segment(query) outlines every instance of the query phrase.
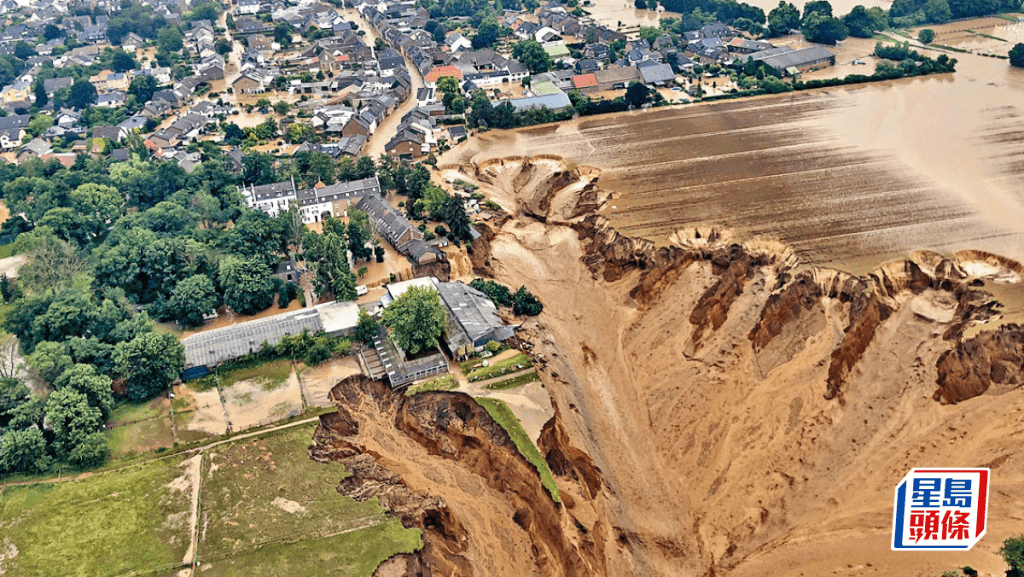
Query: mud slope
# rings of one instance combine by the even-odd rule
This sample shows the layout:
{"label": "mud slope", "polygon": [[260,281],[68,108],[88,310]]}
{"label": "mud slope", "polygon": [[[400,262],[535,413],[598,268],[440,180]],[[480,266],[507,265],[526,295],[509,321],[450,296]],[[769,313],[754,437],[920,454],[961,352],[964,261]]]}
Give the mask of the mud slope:
{"label": "mud slope", "polygon": [[[757,575],[933,575],[967,564],[989,575],[1002,575],[999,544],[1024,526],[1024,458],[1015,452],[1024,437],[1024,329],[1002,322],[968,340],[961,337],[974,325],[999,314],[996,301],[981,288],[997,282],[1004,293],[1021,292],[1021,265],[986,253],[965,251],[952,257],[919,251],[860,276],[801,264],[789,247],[770,241],[733,242],[728,231],[709,228],[679,230],[658,244],[621,235],[598,216],[580,216],[608,202],[595,168],[567,166],[554,156],[499,159],[480,164],[441,167],[441,176],[473,182],[503,210],[472,248],[474,270],[513,286],[524,285],[546,304],[542,315],[525,321],[519,333],[537,364],[557,412],[538,443],[556,476],[565,503],[555,506],[501,432],[464,396],[440,393],[399,399],[375,383],[344,381],[333,390],[339,413],[324,418],[312,453],[318,458],[342,459],[355,473],[338,490],[359,497],[377,496],[407,523],[425,529],[425,551],[381,567],[380,575]],[[993,468],[988,537],[968,553],[897,554],[888,550],[893,489],[909,467],[986,466]]]}

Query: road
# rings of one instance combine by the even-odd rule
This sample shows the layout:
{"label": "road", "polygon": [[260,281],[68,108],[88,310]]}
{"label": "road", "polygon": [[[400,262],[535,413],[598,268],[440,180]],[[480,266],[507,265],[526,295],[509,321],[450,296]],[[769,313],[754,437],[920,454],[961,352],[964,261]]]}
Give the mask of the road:
{"label": "road", "polygon": [[[417,104],[416,95],[418,89],[424,87],[424,82],[418,70],[409,58],[403,55],[407,67],[412,81],[412,87],[405,101],[380,124],[368,140],[364,148],[365,155],[375,159],[385,152],[385,146],[396,134],[398,125],[404,115],[416,108]],[[372,46],[378,36],[373,29],[356,10],[350,9],[343,12],[343,16],[358,26],[360,30],[366,30],[365,41]]]}

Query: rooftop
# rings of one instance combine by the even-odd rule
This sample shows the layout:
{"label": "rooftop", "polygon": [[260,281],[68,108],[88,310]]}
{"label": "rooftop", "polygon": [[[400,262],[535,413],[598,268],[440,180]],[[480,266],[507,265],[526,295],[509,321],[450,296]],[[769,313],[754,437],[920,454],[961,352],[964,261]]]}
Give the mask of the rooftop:
{"label": "rooftop", "polygon": [[192,335],[182,340],[185,356],[185,367],[205,366],[212,367],[259,350],[264,342],[275,345],[285,336],[300,334],[304,328],[314,332],[320,331],[322,327],[320,313],[316,310],[304,309],[297,311],[249,321]]}

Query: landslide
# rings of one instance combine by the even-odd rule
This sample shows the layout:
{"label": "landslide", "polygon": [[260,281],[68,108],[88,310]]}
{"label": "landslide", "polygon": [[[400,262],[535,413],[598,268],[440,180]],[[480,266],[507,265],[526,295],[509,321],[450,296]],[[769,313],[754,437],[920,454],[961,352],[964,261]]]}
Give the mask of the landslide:
{"label": "landslide", "polygon": [[[557,408],[555,449],[564,444],[586,456],[601,473],[602,488],[593,493],[594,510],[610,528],[618,546],[605,548],[607,575],[704,575],[935,574],[964,563],[994,574],[1004,569],[996,551],[1004,538],[1020,532],[1024,459],[1015,455],[1022,436],[1022,327],[1013,323],[963,340],[964,328],[995,316],[998,305],[983,285],[1020,278],[1018,264],[988,255],[919,251],[860,276],[803,264],[785,245],[769,240],[734,241],[729,232],[711,227],[682,230],[659,244],[620,235],[607,220],[572,209],[572,198],[599,207],[611,194],[599,189],[596,169],[568,166],[551,157],[513,158],[442,168],[442,176],[471,182],[504,210],[473,248],[475,271],[514,287],[524,285],[546,304],[543,313],[520,328]],[[908,558],[888,550],[893,488],[910,468],[939,465],[994,467],[989,536],[969,553]],[[558,482],[580,482],[580,472],[555,466]],[[566,451],[547,448],[550,463],[563,464]]]}

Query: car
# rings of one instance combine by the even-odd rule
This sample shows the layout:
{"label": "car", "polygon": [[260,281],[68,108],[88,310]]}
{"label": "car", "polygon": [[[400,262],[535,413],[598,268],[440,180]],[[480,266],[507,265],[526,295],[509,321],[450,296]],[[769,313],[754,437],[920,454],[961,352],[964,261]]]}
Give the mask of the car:
{"label": "car", "polygon": [[682,88],[680,87],[677,86],[670,88],[670,91],[674,92],[678,92],[682,91]]}
{"label": "car", "polygon": [[357,295],[358,296],[362,296],[368,293],[368,288],[364,285],[357,285],[355,288]]}

